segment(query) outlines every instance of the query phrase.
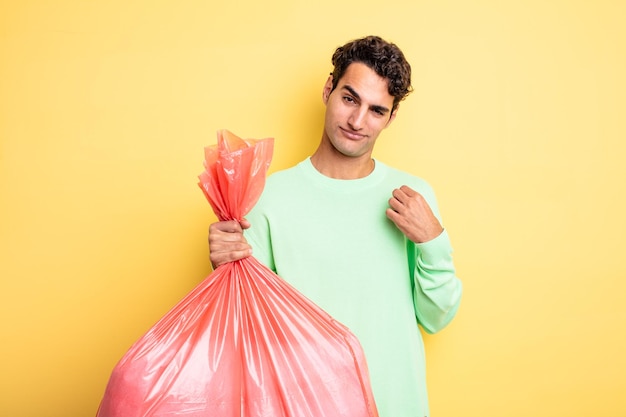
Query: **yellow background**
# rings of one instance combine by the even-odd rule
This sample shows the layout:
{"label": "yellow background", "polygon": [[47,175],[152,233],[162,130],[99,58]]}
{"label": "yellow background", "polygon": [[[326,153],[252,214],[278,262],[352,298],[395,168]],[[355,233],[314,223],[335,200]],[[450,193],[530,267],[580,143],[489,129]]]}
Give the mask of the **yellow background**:
{"label": "yellow background", "polygon": [[202,168],[203,146],[215,143],[215,131],[224,127],[245,138],[276,137],[273,171],[294,164],[309,154],[319,141],[323,109],[321,94],[335,46],[365,34],[379,34],[402,47],[413,66],[415,93],[402,104],[398,118],[378,140],[377,158],[426,178],[435,187],[455,251],[456,264],[466,290],[456,321],[438,335],[426,337],[432,415],[463,417],[626,416],[626,271],[625,260],[626,46],[625,3],[616,1],[285,1],[24,1],[0,3],[0,361],[0,417],[74,417],[94,415],[113,366],[137,338],[210,272],[206,236],[214,217],[195,180]]}

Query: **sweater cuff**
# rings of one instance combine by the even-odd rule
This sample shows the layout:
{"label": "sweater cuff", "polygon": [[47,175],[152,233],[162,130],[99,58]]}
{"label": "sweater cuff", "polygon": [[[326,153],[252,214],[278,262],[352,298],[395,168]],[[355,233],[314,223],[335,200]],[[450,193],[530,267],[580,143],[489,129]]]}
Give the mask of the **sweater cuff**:
{"label": "sweater cuff", "polygon": [[430,241],[416,244],[419,256],[426,264],[438,264],[443,259],[448,259],[451,257],[452,249],[450,240],[446,230],[444,229],[440,235]]}

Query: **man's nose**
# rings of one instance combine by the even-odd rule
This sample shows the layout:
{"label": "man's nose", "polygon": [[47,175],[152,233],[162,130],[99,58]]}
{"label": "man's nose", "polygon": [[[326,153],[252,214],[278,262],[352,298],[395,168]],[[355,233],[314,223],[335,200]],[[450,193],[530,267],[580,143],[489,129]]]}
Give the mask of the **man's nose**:
{"label": "man's nose", "polygon": [[367,111],[367,109],[359,107],[359,108],[354,110],[351,115],[348,121],[349,125],[354,130],[360,130],[363,128]]}

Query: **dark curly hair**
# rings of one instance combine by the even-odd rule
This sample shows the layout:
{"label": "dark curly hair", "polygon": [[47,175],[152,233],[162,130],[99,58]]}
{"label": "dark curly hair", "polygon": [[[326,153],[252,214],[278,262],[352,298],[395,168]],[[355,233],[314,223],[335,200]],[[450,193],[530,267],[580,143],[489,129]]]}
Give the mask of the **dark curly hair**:
{"label": "dark curly hair", "polygon": [[396,109],[399,103],[413,90],[411,84],[411,68],[400,49],[395,44],[388,42],[377,36],[369,36],[354,40],[337,48],[332,57],[332,62],[334,69],[332,73],[333,79],[333,90],[335,89],[340,79],[344,74],[347,68],[351,63],[358,62],[365,64],[379,75],[387,80],[389,94],[394,97],[392,111]]}

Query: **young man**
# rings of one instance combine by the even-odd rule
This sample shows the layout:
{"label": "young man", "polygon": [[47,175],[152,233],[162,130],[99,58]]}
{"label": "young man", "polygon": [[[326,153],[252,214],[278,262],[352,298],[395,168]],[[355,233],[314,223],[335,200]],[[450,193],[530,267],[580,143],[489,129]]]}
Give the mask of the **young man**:
{"label": "young man", "polygon": [[399,48],[377,37],[372,36],[350,42],[336,50],[332,59],[334,70],[323,87],[323,100],[326,106],[325,121],[320,144],[314,154],[294,167],[271,175],[259,201],[246,220],[218,222],[211,225],[209,231],[210,256],[214,267],[252,254],[350,329],[359,339],[366,355],[375,399],[381,417],[420,417],[429,415],[425,378],[424,346],[418,324],[428,333],[438,332],[452,320],[459,305],[462,289],[452,262],[449,238],[440,221],[434,193],[424,180],[392,168],[372,158],[372,151],[378,136],[397,116],[399,102],[410,92],[410,67]]}

